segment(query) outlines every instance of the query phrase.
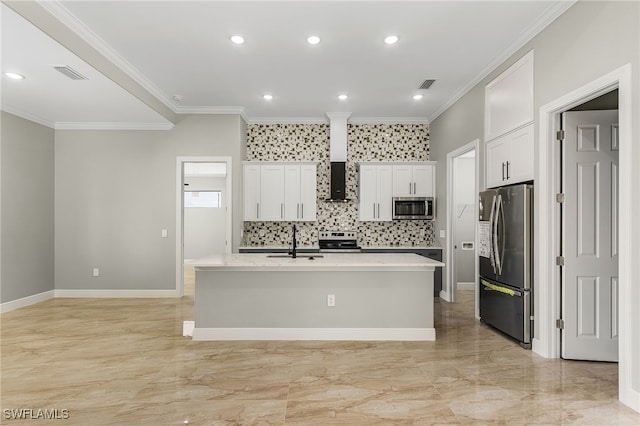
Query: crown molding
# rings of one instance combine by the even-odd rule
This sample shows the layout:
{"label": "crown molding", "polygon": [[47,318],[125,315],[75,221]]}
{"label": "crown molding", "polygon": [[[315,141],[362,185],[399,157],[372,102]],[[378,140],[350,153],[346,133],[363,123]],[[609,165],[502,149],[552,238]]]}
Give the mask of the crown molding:
{"label": "crown molding", "polygon": [[116,122],[56,122],[54,128],[57,130],[133,130],[156,131],[165,131],[170,130],[175,126],[171,123],[138,123]]}
{"label": "crown molding", "polygon": [[[426,118],[416,117],[355,117],[347,119],[347,124],[429,124],[429,122]],[[277,117],[262,117],[247,121],[248,125],[261,124],[329,124],[329,118],[311,117],[285,117],[281,118]]]}
{"label": "crown molding", "polygon": [[246,113],[245,107],[239,106],[182,106],[180,107],[176,107],[175,112],[180,115],[197,114],[239,114],[247,124],[250,120]]}
{"label": "crown molding", "polygon": [[328,118],[312,117],[262,117],[248,120],[247,124],[251,125],[258,124],[329,124]]}
{"label": "crown molding", "polygon": [[547,10],[535,24],[528,29],[525,33],[485,67],[481,72],[463,86],[444,104],[435,112],[428,117],[428,121],[432,122],[472,89],[513,55],[573,5],[579,0],[567,0],[555,4]]}
{"label": "crown molding", "polygon": [[429,124],[429,120],[425,118],[419,117],[353,117],[348,120],[348,124]]}
{"label": "crown molding", "polygon": [[5,112],[36,123],[50,128],[55,129],[55,123],[30,113],[27,113],[11,107],[10,106],[2,105],[0,109]]}

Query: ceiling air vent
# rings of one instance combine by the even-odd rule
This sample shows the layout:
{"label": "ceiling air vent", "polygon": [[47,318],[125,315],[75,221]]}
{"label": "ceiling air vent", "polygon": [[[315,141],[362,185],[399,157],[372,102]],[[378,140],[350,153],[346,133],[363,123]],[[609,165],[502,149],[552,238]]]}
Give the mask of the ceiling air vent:
{"label": "ceiling air vent", "polygon": [[64,75],[73,80],[87,80],[87,78],[75,70],[68,66],[53,66],[54,70],[55,69]]}
{"label": "ceiling air vent", "polygon": [[429,89],[430,87],[435,81],[434,79],[427,79],[420,85],[419,89]]}

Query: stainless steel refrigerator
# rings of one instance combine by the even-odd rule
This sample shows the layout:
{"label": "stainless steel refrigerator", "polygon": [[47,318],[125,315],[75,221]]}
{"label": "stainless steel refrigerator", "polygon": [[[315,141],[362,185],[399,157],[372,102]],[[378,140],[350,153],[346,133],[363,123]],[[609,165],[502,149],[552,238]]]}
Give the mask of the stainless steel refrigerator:
{"label": "stainless steel refrigerator", "polygon": [[480,280],[480,316],[482,321],[519,341],[523,347],[530,348],[532,336],[532,293],[533,289],[532,268],[532,221],[533,187],[529,183],[487,190],[479,194],[479,244],[478,248]]}

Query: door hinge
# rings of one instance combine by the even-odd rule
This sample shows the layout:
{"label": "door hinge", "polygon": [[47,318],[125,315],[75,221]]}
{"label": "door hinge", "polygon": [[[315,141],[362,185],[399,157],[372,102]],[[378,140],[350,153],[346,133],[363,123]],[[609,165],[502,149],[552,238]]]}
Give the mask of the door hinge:
{"label": "door hinge", "polygon": [[562,319],[557,319],[556,322],[556,328],[563,330],[564,328],[564,320]]}
{"label": "door hinge", "polygon": [[565,194],[563,193],[557,193],[556,196],[556,202],[559,203],[564,203],[565,201]]}
{"label": "door hinge", "polygon": [[565,131],[563,130],[558,130],[556,134],[556,139],[559,141],[563,141],[565,138]]}
{"label": "door hinge", "polygon": [[556,259],[556,265],[559,266],[564,266],[565,262],[565,260],[563,256],[557,256]]}

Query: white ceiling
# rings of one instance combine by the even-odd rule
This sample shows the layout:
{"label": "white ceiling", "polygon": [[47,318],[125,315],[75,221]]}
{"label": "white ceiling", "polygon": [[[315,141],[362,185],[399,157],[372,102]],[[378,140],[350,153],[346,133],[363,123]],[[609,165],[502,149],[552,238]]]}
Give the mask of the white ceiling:
{"label": "white ceiling", "polygon": [[[70,42],[56,26],[33,17],[37,15],[22,6],[19,11],[75,52],[71,52],[4,5],[2,9],[2,72],[15,71],[28,77],[22,81],[11,81],[2,76],[2,109],[60,128],[114,126],[151,128],[177,122],[180,113],[242,113],[249,122],[325,121],[325,112],[351,111],[351,121],[431,121],[493,69],[572,4],[566,1],[225,1],[64,1],[38,3],[71,33],[75,33],[139,85],[134,87],[91,55],[91,50]],[[70,65],[89,79],[73,82],[52,69],[49,65]],[[234,33],[243,35],[247,43],[237,46],[228,40]],[[383,38],[391,33],[400,36],[396,45],[384,45]],[[322,41],[315,47],[306,43],[307,35],[318,34]],[[425,79],[437,80],[428,90],[417,90]],[[336,99],[341,92],[350,95],[346,102]],[[423,92],[424,98],[416,102],[411,96]],[[273,94],[273,101],[261,99],[264,93]],[[178,102],[171,98],[176,94],[183,98]],[[169,114],[160,111],[168,106]]]}

